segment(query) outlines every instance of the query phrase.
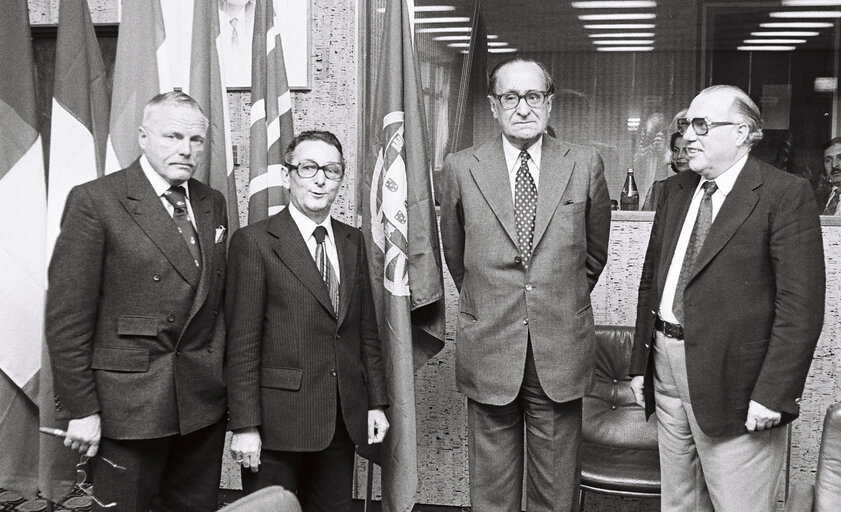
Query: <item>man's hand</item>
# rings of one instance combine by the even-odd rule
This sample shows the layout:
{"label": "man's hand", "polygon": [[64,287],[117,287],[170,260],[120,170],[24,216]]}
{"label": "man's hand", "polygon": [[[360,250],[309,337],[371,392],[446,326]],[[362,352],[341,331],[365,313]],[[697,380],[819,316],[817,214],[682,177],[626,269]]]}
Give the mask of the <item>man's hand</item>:
{"label": "man's hand", "polygon": [[101,436],[101,423],[99,414],[97,413],[83,418],[70,420],[68,426],[64,442],[64,445],[89,457],[95,456],[97,452]]}
{"label": "man's hand", "polygon": [[367,421],[368,444],[382,443],[389,428],[389,423],[383,410],[378,408],[379,409],[368,410],[368,423]]}
{"label": "man's hand", "polygon": [[643,395],[644,381],[644,376],[634,376],[631,380],[629,385],[634,395],[635,402],[641,407],[645,407],[644,394]]}
{"label": "man's hand", "polygon": [[781,413],[765,407],[757,402],[750,400],[747,418],[745,425],[748,431],[759,431],[772,428],[778,425],[781,420]]}
{"label": "man's hand", "polygon": [[231,455],[239,465],[240,464],[245,468],[250,468],[252,472],[258,472],[260,463],[261,443],[260,433],[256,427],[248,427],[233,432],[230,448]]}

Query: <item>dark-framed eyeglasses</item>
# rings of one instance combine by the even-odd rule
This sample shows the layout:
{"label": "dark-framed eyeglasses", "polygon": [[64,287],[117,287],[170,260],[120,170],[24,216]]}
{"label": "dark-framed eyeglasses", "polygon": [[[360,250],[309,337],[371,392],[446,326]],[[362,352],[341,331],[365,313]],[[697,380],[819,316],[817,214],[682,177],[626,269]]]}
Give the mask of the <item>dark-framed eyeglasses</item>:
{"label": "dark-framed eyeglasses", "polygon": [[[88,461],[94,457],[89,457],[85,454],[83,454],[76,466],[76,487],[81,491],[92,499],[98,505],[103,508],[111,508],[117,505],[117,502],[104,503],[94,495],[90,485],[87,482],[87,476],[86,469]],[[120,470],[125,471],[125,468],[106,458],[101,456],[95,456],[106,463],[115,470]]]}
{"label": "dark-framed eyeglasses", "polygon": [[515,92],[509,92],[497,95],[494,95],[504,110],[510,110],[516,108],[519,104],[521,99],[525,99],[528,106],[533,108],[537,108],[542,106],[549,95],[548,91],[529,91],[522,95]]}
{"label": "dark-framed eyeglasses", "polygon": [[302,178],[311,178],[315,176],[319,170],[323,170],[326,178],[337,181],[342,179],[345,171],[344,165],[340,163],[328,163],[322,166],[313,161],[307,160],[302,160],[297,164],[286,163],[286,167],[293,170]]}
{"label": "dark-framed eyeglasses", "polygon": [[691,124],[694,131],[697,135],[706,135],[711,128],[721,126],[742,124],[743,123],[729,122],[714,122],[707,118],[694,118],[692,119],[682,118],[677,119],[677,130],[683,135]]}

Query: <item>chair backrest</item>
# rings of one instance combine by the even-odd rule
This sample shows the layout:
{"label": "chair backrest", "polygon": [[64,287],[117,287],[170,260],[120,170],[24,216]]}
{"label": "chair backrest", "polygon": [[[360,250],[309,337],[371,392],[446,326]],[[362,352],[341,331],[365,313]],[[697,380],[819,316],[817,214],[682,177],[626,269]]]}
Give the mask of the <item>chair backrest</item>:
{"label": "chair backrest", "polygon": [[841,511],[841,401],[829,407],[825,417],[817,470],[814,488],[814,512],[836,512]]}
{"label": "chair backrest", "polygon": [[245,496],[219,510],[219,512],[301,512],[301,507],[295,495],[289,491],[280,486],[273,486],[264,488]]}
{"label": "chair backrest", "polygon": [[635,328],[627,326],[596,326],[597,358],[594,388],[584,399],[584,411],[582,435],[584,442],[616,447],[657,450],[657,426],[655,417],[646,422],[644,410],[635,403],[633,395],[629,387],[630,378],[628,374]]}

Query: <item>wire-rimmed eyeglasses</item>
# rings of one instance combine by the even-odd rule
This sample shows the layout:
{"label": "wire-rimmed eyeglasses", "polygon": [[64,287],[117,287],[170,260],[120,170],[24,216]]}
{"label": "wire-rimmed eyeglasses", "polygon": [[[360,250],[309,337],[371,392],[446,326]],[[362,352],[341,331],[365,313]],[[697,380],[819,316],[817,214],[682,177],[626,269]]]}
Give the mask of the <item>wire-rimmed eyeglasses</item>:
{"label": "wire-rimmed eyeglasses", "polygon": [[[88,462],[92,457],[83,454],[76,466],[76,487],[86,495],[92,499],[96,504],[103,508],[111,508],[117,505],[117,502],[104,503],[94,495],[90,485],[86,484],[87,477],[86,468]],[[112,467],[113,469],[125,471],[127,469],[106,458],[101,456],[95,456]]]}
{"label": "wire-rimmed eyeglasses", "polygon": [[344,172],[344,166],[340,163],[333,162],[320,166],[316,162],[308,160],[301,160],[297,165],[295,164],[287,163],[286,166],[290,169],[294,170],[300,177],[305,179],[314,177],[319,170],[323,170],[326,178],[337,181],[342,179]]}
{"label": "wire-rimmed eyeglasses", "polygon": [[721,126],[742,124],[743,123],[731,122],[714,122],[707,118],[694,118],[690,119],[686,118],[679,118],[677,121],[677,130],[683,135],[689,127],[691,125],[694,131],[698,135],[706,135],[711,128]]}
{"label": "wire-rimmed eyeglasses", "polygon": [[548,91],[529,91],[522,95],[515,92],[510,92],[494,95],[504,110],[510,110],[516,108],[519,104],[521,99],[525,99],[528,106],[533,108],[537,108],[542,106],[549,94]]}

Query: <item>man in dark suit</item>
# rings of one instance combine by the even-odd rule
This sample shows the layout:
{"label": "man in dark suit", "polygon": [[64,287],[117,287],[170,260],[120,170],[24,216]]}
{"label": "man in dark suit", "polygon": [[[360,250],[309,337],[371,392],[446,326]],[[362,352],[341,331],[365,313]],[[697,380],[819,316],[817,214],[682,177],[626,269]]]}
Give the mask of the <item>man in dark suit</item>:
{"label": "man in dark suit", "polygon": [[687,142],[691,171],[668,178],[660,196],[640,282],[635,342],[630,371],[636,400],[650,416],[656,407],[662,478],[662,508],[666,511],[773,511],[786,448],[785,424],[798,417],[800,397],[822,325],[825,281],[821,229],[816,205],[808,182],[750,157],[749,150],[762,136],[759,109],[745,93],[734,86],[713,86],[698,94],[678,126]]}
{"label": "man in dark suit", "polygon": [[821,183],[825,185],[826,193],[822,195],[818,195],[823,215],[830,215],[832,216],[841,215],[841,208],[837,208],[841,200],[841,137],[834,137],[822,145],[825,174],[822,178]]}
{"label": "man in dark suit", "polygon": [[595,359],[594,329],[590,295],[606,262],[610,222],[610,204],[600,156],[595,150],[543,136],[550,115],[554,88],[550,74],[541,63],[517,57],[499,64],[491,73],[488,88],[490,107],[503,133],[481,144],[447,157],[444,166],[445,185],[441,200],[441,231],[447,265],[460,293],[456,343],[456,376],[458,389],[467,396],[470,490],[473,511],[521,511],[524,431],[528,458],[527,507],[529,511],[572,510],[578,485],[583,395],[591,388]]}
{"label": "man in dark suit", "polygon": [[389,426],[383,410],[388,403],[384,380],[384,369],[362,232],[330,217],[330,209],[345,175],[341,144],[331,132],[311,131],[299,134],[288,146],[284,174],[290,189],[290,206],[272,217],[239,230],[231,240],[226,318],[228,327],[229,401],[232,456],[242,465],[243,489],[247,492],[275,484],[297,493],[304,511],[349,511],[352,494],[354,445],[382,442]]}
{"label": "man in dark suit", "polygon": [[[143,155],[128,168],[73,188],[69,195],[50,268],[46,315],[46,336],[54,374],[55,404],[59,417],[70,419],[64,444],[94,457],[95,495],[104,502],[116,502],[119,511],[215,511],[224,441],[226,398],[223,371],[225,343],[222,307],[224,281],[226,213],[223,195],[191,178],[206,147],[207,120],[195,100],[178,91],[156,96],[146,105],[138,136]],[[124,467],[125,471],[110,467],[102,457]]]}

